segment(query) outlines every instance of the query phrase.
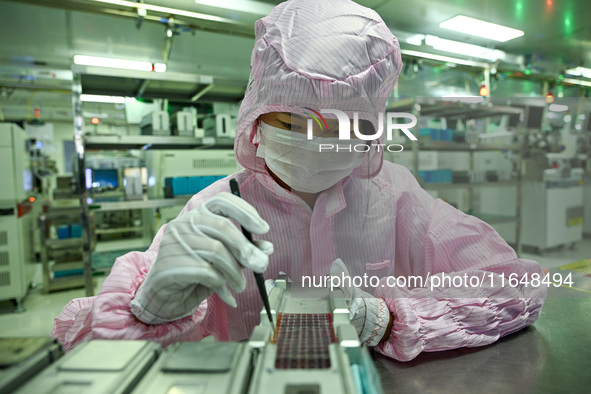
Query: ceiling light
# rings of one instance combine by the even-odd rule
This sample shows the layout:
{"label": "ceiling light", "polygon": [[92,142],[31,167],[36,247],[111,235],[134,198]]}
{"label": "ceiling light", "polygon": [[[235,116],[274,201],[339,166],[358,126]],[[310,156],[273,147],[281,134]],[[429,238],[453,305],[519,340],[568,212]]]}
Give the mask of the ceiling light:
{"label": "ceiling light", "polygon": [[406,38],[405,42],[409,44],[417,46],[421,46],[423,43],[424,38],[425,40],[425,35],[421,34],[415,34],[411,36],[407,38]]}
{"label": "ceiling light", "polygon": [[152,65],[154,66],[153,71],[158,72],[165,72],[166,70],[166,64],[162,63],[156,63]]}
{"label": "ceiling light", "polygon": [[439,38],[438,36],[427,35],[425,39],[425,44],[432,47],[437,50],[469,56],[484,59],[491,61],[495,61],[499,59],[505,59],[506,53],[500,50],[491,49],[476,45],[463,43],[456,41]]}
{"label": "ceiling light", "polygon": [[591,82],[576,79],[568,78],[564,78],[562,82],[568,84],[573,84],[583,86],[591,87]]}
{"label": "ceiling light", "polygon": [[81,94],[80,96],[80,100],[84,102],[89,102],[110,103],[125,103],[125,97],[119,96],[94,95],[86,94]]}
{"label": "ceiling light", "polygon": [[74,63],[78,65],[95,66],[113,68],[126,69],[140,71],[149,71],[164,72],[166,69],[166,65],[162,63],[152,63],[145,61],[137,61],[118,59],[80,55],[74,55]]}
{"label": "ceiling light", "polygon": [[501,42],[505,42],[524,35],[523,31],[488,22],[460,15],[438,24],[442,28],[489,39]]}
{"label": "ceiling light", "polygon": [[567,74],[577,76],[581,76],[587,78],[591,78],[591,69],[583,67],[578,67],[570,69],[569,69],[564,72]]}
{"label": "ceiling light", "polygon": [[248,0],[195,0],[196,4],[208,6],[247,13],[252,14],[265,16],[269,14],[274,7],[274,5],[258,1]]}
{"label": "ceiling light", "polygon": [[184,16],[190,18],[200,19],[233,24],[239,24],[241,23],[228,18],[224,18],[211,15],[167,7],[143,3],[136,3],[135,1],[119,0],[89,0],[91,1],[100,3],[116,5],[133,8],[138,10],[143,9],[147,11],[156,12],[166,14],[171,14],[175,16]]}

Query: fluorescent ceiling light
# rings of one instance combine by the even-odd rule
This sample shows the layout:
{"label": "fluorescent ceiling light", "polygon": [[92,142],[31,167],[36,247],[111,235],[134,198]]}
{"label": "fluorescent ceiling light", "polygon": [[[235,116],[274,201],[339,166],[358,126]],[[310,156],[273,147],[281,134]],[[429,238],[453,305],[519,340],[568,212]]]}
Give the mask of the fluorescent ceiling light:
{"label": "fluorescent ceiling light", "polygon": [[79,55],[74,55],[74,63],[79,65],[94,66],[113,68],[126,69],[140,71],[151,71],[162,72],[166,71],[166,65],[162,63],[157,63],[153,64],[146,61],[137,61],[118,59]]}
{"label": "fluorescent ceiling light", "polygon": [[142,10],[167,14],[171,14],[175,16],[183,16],[193,18],[233,24],[240,24],[240,22],[231,19],[219,17],[211,15],[167,7],[142,3],[138,3],[134,1],[120,0],[89,0],[100,3],[116,5],[133,8],[139,11]]}
{"label": "fluorescent ceiling light", "polygon": [[80,97],[81,101],[86,102],[112,103],[125,103],[126,100],[125,97],[119,96],[92,95],[89,94],[81,94]]}
{"label": "fluorescent ceiling light", "polygon": [[491,61],[495,61],[499,59],[505,59],[506,53],[500,50],[489,49],[481,46],[454,41],[440,38],[436,36],[427,35],[425,39],[425,44],[432,47],[437,50],[469,56],[484,59]]}
{"label": "fluorescent ceiling light", "polygon": [[488,63],[480,62],[473,60],[469,60],[445,56],[419,51],[410,50],[406,49],[401,49],[400,51],[402,55],[434,60],[441,62],[448,63],[449,66],[462,65],[479,68],[486,68],[488,65]]}
{"label": "fluorescent ceiling light", "polygon": [[438,24],[442,28],[489,39],[501,42],[505,42],[524,35],[523,31],[488,22],[460,15]]}
{"label": "fluorescent ceiling light", "polygon": [[154,66],[154,71],[157,72],[165,72],[166,70],[166,64],[162,63],[155,63]]}
{"label": "fluorescent ceiling light", "polygon": [[587,78],[591,78],[591,69],[583,67],[577,67],[575,68],[569,69],[564,73],[571,75],[581,76]]}
{"label": "fluorescent ceiling light", "polygon": [[568,106],[566,105],[556,104],[552,104],[549,106],[549,110],[555,112],[564,112],[568,110]]}
{"label": "fluorescent ceiling light", "polygon": [[411,36],[407,38],[406,38],[405,42],[409,44],[417,46],[421,46],[423,43],[424,38],[425,40],[425,35],[421,34],[415,34]]}
{"label": "fluorescent ceiling light", "polygon": [[196,4],[208,6],[241,12],[258,15],[268,15],[274,7],[274,5],[257,1],[249,0],[195,0]]}
{"label": "fluorescent ceiling light", "polygon": [[561,81],[564,83],[573,84],[583,86],[591,87],[591,82],[589,82],[581,80],[569,78],[565,78]]}

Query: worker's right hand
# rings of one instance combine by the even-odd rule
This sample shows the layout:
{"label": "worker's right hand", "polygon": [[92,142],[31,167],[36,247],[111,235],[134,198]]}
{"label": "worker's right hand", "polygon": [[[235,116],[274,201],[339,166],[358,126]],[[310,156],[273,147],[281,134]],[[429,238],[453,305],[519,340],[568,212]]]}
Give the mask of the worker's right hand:
{"label": "worker's right hand", "polygon": [[269,226],[249,203],[229,193],[223,192],[204,202],[197,208],[175,219],[168,224],[161,241],[157,257],[131,303],[131,311],[140,320],[148,324],[156,324],[176,320],[194,313],[202,301],[215,292],[229,305],[236,307],[236,301],[227,288],[226,284],[237,293],[245,290],[246,282],[242,268],[247,268],[259,273],[264,272],[268,264],[268,257],[273,251],[273,246],[269,241],[257,240],[254,244],[248,241],[241,231],[230,219],[234,219],[246,229],[255,234],[263,234],[269,232]]}

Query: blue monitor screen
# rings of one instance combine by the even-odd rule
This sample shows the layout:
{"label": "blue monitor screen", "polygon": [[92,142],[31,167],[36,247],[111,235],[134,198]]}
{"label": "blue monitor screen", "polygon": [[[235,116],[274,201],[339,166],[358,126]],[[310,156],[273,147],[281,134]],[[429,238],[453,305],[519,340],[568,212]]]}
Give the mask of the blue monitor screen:
{"label": "blue monitor screen", "polygon": [[92,169],[92,188],[99,188],[116,189],[118,186],[118,169]]}

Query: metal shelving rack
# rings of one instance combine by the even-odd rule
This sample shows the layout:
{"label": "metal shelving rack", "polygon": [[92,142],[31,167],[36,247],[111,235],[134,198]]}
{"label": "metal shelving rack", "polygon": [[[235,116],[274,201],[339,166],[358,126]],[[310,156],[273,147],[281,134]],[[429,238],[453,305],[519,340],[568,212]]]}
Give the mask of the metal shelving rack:
{"label": "metal shelving rack", "polygon": [[61,277],[53,277],[52,273],[63,271],[73,271],[83,268],[83,263],[82,258],[78,260],[64,262],[54,261],[53,266],[50,262],[56,258],[55,254],[65,250],[82,257],[82,239],[78,238],[55,239],[49,238],[49,226],[56,222],[61,222],[78,223],[80,219],[80,211],[77,203],[69,206],[53,207],[49,207],[47,212],[40,216],[39,220],[39,224],[41,236],[41,258],[45,293],[58,290],[81,287],[84,285],[84,276],[79,274],[69,275]]}
{"label": "metal shelving rack", "polygon": [[[207,148],[215,149],[226,148],[231,148],[233,144],[233,138],[216,139],[210,138],[198,138],[178,136],[156,136],[144,135],[130,136],[108,135],[85,135],[81,100],[83,75],[100,73],[105,72],[87,68],[73,67],[72,82],[72,95],[74,126],[74,141],[76,146],[77,160],[77,168],[85,169],[86,153],[88,149],[97,149],[123,150],[136,149],[140,150],[159,149],[178,149]],[[87,296],[93,296],[94,288],[92,277],[92,262],[91,255],[93,251],[90,217],[90,209],[103,211],[157,208],[179,204],[179,199],[147,200],[134,201],[108,202],[93,204],[89,202],[89,195],[86,187],[79,187],[80,213],[80,223],[82,227],[82,245],[83,255],[84,285]],[[195,101],[212,86],[212,79],[196,76],[192,81],[195,86],[191,101]],[[171,73],[164,77],[157,75],[159,73],[142,73],[146,79],[140,90],[144,88],[150,80],[161,78],[171,79]],[[86,185],[85,170],[79,170],[77,176],[78,185]],[[185,82],[187,75],[178,75],[178,80]],[[116,74],[120,78],[121,69]],[[181,204],[187,203],[185,199]]]}
{"label": "metal shelving rack", "polygon": [[[223,100],[229,97],[236,100],[243,95],[244,87],[231,81],[225,81],[211,76],[188,73],[168,72],[164,73],[77,65],[73,65],[71,74],[74,135],[77,158],[77,168],[85,169],[85,153],[87,149],[107,149],[118,150],[137,149],[141,150],[158,149],[184,149],[201,148],[220,149],[233,147],[233,138],[218,139],[175,136],[150,136],[146,135],[130,136],[108,135],[85,135],[81,97],[83,83],[85,87],[85,93],[133,97],[155,98],[180,102],[194,103],[207,93],[212,97],[219,97]],[[82,187],[79,194],[80,206],[80,220],[82,228],[82,244],[84,259],[83,263],[86,293],[90,297],[93,293],[91,255],[91,238],[89,220],[89,209],[111,210],[156,208],[180,203],[177,201],[161,200],[143,201],[129,201],[113,203],[101,203],[99,208],[94,204],[89,206],[87,190]],[[78,171],[77,180],[78,185],[85,185],[85,171]]]}
{"label": "metal shelving rack", "polygon": [[[469,211],[471,211],[473,196],[473,188],[516,186],[516,214],[512,216],[504,216],[473,213],[471,214],[490,224],[509,223],[515,223],[516,228],[515,239],[515,249],[518,255],[521,254],[522,247],[520,238],[522,189],[521,178],[522,171],[521,148],[520,144],[510,145],[484,145],[464,142],[438,141],[423,142],[419,141],[412,141],[412,167],[413,173],[423,188],[436,191],[458,189],[468,189],[468,195]],[[439,184],[435,183],[425,183],[419,177],[419,150],[428,151],[455,152],[469,152],[469,171],[474,170],[474,152],[493,151],[510,151],[516,154],[517,164],[513,174],[513,180],[508,181],[488,182],[446,183]],[[449,101],[443,99],[427,98],[413,98],[396,101],[388,107],[388,111],[404,112],[414,114],[418,120],[420,116],[425,116],[450,120],[487,118],[502,115],[523,115],[523,110],[519,108],[494,105],[490,103],[472,103]]]}
{"label": "metal shelving rack", "polygon": [[[89,135],[82,137],[82,154],[79,158],[79,168],[85,168],[85,152],[90,149],[95,150],[128,150],[132,149],[145,150],[168,149],[192,149],[197,148],[220,149],[229,149],[233,147],[233,138],[208,139],[177,136],[152,136],[148,135],[130,136],[104,135]],[[186,204],[188,198],[151,199],[145,198],[141,200],[106,202],[89,202],[87,189],[80,188],[80,195],[82,223],[85,288],[87,296],[92,296],[94,291],[92,284],[92,256],[93,250],[91,236],[93,230],[90,224],[90,212],[99,212],[142,209],[153,209]],[[103,252],[116,250],[124,248],[122,242],[114,241],[104,245],[97,243],[95,252]],[[151,243],[152,239],[145,236],[136,241],[138,247]],[[79,171],[80,183],[84,185],[84,171]],[[126,241],[126,247],[133,246]]]}

